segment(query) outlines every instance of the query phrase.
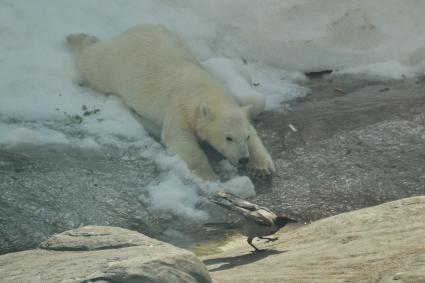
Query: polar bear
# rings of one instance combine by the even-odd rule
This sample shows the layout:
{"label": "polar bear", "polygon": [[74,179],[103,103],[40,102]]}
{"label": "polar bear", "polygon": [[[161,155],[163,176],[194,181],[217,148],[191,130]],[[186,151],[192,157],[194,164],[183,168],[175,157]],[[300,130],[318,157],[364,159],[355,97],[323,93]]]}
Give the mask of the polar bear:
{"label": "polar bear", "polygon": [[139,25],[110,40],[101,41],[96,37],[84,34],[72,34],[66,38],[74,52],[77,65],[82,81],[100,92],[116,94],[131,108],[142,117],[149,120],[161,129],[161,141],[171,154],[177,154],[187,163],[188,167],[204,179],[213,181],[219,179],[210,166],[207,158],[199,144],[199,140],[206,141],[234,165],[245,165],[257,170],[262,174],[271,174],[274,170],[274,164],[269,154],[263,145],[254,128],[248,120],[250,106],[242,107],[214,80],[208,74],[186,48],[182,42],[162,25]]}

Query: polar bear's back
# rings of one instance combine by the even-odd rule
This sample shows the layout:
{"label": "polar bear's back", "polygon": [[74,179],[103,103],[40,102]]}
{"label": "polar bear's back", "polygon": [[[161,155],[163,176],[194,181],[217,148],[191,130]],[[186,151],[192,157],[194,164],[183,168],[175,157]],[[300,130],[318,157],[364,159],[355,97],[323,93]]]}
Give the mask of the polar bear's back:
{"label": "polar bear's back", "polygon": [[201,68],[198,63],[181,41],[162,26],[141,25],[132,28],[123,34],[110,40],[99,41],[83,49],[77,59],[77,64],[82,77],[94,88],[101,92],[119,94],[127,104],[146,117],[158,122],[154,113],[149,113],[154,109],[164,109],[170,93],[177,91],[181,86],[182,69],[189,68]]}

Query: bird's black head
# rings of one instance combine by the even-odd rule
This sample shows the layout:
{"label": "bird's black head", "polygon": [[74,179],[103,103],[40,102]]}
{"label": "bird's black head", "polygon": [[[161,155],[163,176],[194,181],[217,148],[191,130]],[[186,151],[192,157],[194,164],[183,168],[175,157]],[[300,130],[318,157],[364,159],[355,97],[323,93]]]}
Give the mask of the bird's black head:
{"label": "bird's black head", "polygon": [[296,223],[297,221],[291,218],[283,216],[278,216],[275,221],[275,225],[279,228],[285,227],[284,226],[288,223]]}

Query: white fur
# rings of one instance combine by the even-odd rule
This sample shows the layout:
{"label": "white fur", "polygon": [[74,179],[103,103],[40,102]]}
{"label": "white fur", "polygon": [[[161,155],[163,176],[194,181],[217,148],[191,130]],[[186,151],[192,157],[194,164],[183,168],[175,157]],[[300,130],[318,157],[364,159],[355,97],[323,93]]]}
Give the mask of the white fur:
{"label": "white fur", "polygon": [[186,161],[189,167],[205,179],[214,180],[218,179],[209,165],[207,158],[197,143],[199,139],[207,141],[230,161],[236,165],[241,158],[250,157],[249,165],[267,174],[274,170],[272,159],[262,144],[255,130],[248,121],[249,107],[240,107],[226,91],[212,79],[188,51],[179,39],[174,36],[163,26],[140,25],[132,28],[123,34],[110,40],[100,41],[94,37],[83,34],[68,35],[68,41],[75,50],[78,68],[83,80],[99,91],[119,95],[127,105],[140,115],[162,128],[161,140],[169,152],[177,154]]}

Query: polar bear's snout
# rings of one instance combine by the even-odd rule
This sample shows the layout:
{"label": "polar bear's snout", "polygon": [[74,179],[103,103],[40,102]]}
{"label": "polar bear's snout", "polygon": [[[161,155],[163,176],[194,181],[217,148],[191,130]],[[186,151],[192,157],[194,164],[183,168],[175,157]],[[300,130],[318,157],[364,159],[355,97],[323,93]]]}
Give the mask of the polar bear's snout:
{"label": "polar bear's snout", "polygon": [[243,157],[238,160],[240,161],[238,161],[240,165],[246,165],[249,161],[249,157]]}
{"label": "polar bear's snout", "polygon": [[248,145],[245,141],[240,147],[238,159],[237,161],[239,165],[245,165],[249,162],[250,158],[249,152]]}
{"label": "polar bear's snout", "polygon": [[234,166],[243,166],[247,164],[250,160],[250,156],[248,144],[246,140],[244,139],[239,139],[239,140],[235,138],[235,141],[231,143],[228,143],[227,148],[224,150],[225,156]]}

